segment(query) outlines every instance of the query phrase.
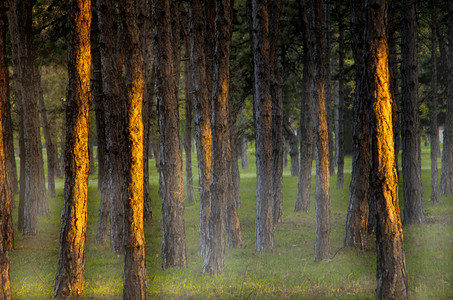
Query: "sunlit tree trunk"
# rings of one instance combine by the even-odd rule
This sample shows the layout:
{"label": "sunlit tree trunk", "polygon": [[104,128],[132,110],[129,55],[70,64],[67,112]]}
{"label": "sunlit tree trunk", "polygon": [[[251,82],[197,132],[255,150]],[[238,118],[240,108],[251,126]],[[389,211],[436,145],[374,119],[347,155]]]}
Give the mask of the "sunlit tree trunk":
{"label": "sunlit tree trunk", "polygon": [[194,115],[195,139],[196,143],[199,179],[200,215],[200,226],[199,230],[200,238],[199,257],[205,257],[207,245],[207,232],[209,212],[211,166],[212,137],[211,134],[211,101],[209,90],[211,83],[207,74],[208,66],[205,45],[205,30],[203,8],[203,2],[199,0],[194,0],[189,2],[189,30],[190,52],[189,56],[191,77],[191,89],[190,94],[192,98],[193,111]]}
{"label": "sunlit tree trunk", "polygon": [[266,0],[251,0],[251,12],[252,16],[251,35],[252,51],[254,70],[254,103],[256,151],[256,164],[257,176],[256,199],[255,245],[255,251],[258,252],[274,248],[273,201],[272,158],[272,100],[270,92],[270,60],[269,53],[270,49],[269,40],[269,12]]}
{"label": "sunlit tree trunk", "polygon": [[113,16],[113,2],[104,0],[97,0],[96,4],[97,8],[98,22],[100,34],[100,46],[102,73],[102,77],[106,130],[106,142],[107,160],[110,162],[104,167],[107,167],[108,189],[110,216],[110,231],[111,245],[114,252],[123,252],[123,230],[124,206],[122,202],[125,185],[124,176],[122,172],[124,149],[123,121],[122,116],[123,104],[120,96],[119,57],[117,57],[117,39],[116,28]]}
{"label": "sunlit tree trunk", "polygon": [[[444,128],[444,139],[442,155],[441,174],[440,178],[439,193],[440,195],[445,196],[451,195],[453,191],[453,47],[449,47],[448,81],[447,94],[447,105],[446,118]],[[449,1],[449,34],[448,36],[449,44],[453,46],[453,1]]]}
{"label": "sunlit tree trunk", "polygon": [[119,3],[119,14],[123,16],[121,20],[124,33],[124,46],[125,86],[124,94],[126,106],[125,117],[125,136],[127,143],[125,164],[123,168],[127,189],[126,197],[124,199],[124,246],[125,250],[123,276],[123,299],[148,299],[148,290],[145,263],[145,239],[143,223],[144,196],[143,189],[143,128],[142,115],[144,84],[142,48],[140,41],[140,33],[137,21],[135,0],[126,0]]}
{"label": "sunlit tree trunk", "polygon": [[351,35],[355,66],[355,80],[356,84],[355,89],[353,119],[353,135],[352,172],[350,186],[350,194],[346,222],[346,227],[344,245],[358,248],[362,250],[366,248],[367,229],[369,213],[369,185],[370,163],[370,150],[369,145],[368,115],[366,103],[366,83],[364,80],[365,73],[364,50],[364,38],[365,26],[364,3],[360,0],[355,0],[351,2]]}
{"label": "sunlit tree trunk", "polygon": [[438,96],[438,83],[437,78],[438,74],[437,69],[437,39],[436,32],[438,24],[437,17],[437,9],[434,4],[431,8],[431,97],[429,105],[430,117],[430,141],[431,146],[430,150],[431,166],[431,201],[434,206],[439,203],[438,187],[438,169],[437,160],[439,152],[439,135],[437,118]]}
{"label": "sunlit tree trunk", "polygon": [[365,3],[367,25],[365,38],[366,46],[366,76],[369,89],[370,130],[371,150],[371,188],[373,200],[376,204],[377,210],[376,240],[377,250],[377,286],[375,292],[376,299],[406,299],[408,290],[403,241],[403,235],[398,202],[398,182],[394,159],[392,111],[392,100],[390,90],[390,84],[388,64],[387,25],[387,6],[385,0],[370,0]]}
{"label": "sunlit tree trunk", "polygon": [[37,92],[35,82],[35,63],[33,47],[32,14],[32,2],[21,0],[16,0],[14,4],[15,20],[15,27],[17,31],[19,74],[19,78],[22,98],[24,121],[24,149],[26,157],[25,171],[25,199],[23,209],[24,220],[22,231],[23,235],[37,234],[37,214],[48,215],[49,211],[46,193],[40,133]]}
{"label": "sunlit tree trunk", "polygon": [[304,65],[303,74],[303,81],[302,85],[303,90],[301,100],[300,133],[300,166],[297,196],[295,206],[295,211],[304,211],[308,213],[310,201],[311,178],[313,155],[314,132],[313,101],[313,95],[314,63],[312,59],[313,55],[313,37],[310,33],[310,22],[307,15],[307,0],[299,1],[299,11],[302,27],[302,37],[304,53],[303,56]]}
{"label": "sunlit tree trunk", "polygon": [[170,10],[170,0],[155,0],[152,4],[152,12],[156,33],[154,37],[155,49],[156,81],[157,103],[158,101],[161,158],[160,159],[162,194],[163,237],[162,248],[162,268],[187,266],[184,216],[183,180],[182,161],[182,155],[180,145],[178,107],[178,101],[175,93],[176,81],[180,75],[176,74],[175,64],[180,63],[175,61],[172,40],[173,42],[171,22],[173,11]]}
{"label": "sunlit tree trunk", "polygon": [[343,15],[345,12],[342,5],[340,4],[337,6],[338,10],[338,31],[339,33],[338,42],[338,101],[336,106],[335,123],[335,153],[337,169],[337,178],[336,189],[342,189],[344,184],[344,114],[345,82],[344,53],[344,34],[345,28],[343,20]]}
{"label": "sunlit tree trunk", "polygon": [[61,218],[60,253],[57,273],[55,278],[54,297],[72,297],[80,295],[83,291],[84,285],[85,256],[86,246],[87,200],[89,167],[88,144],[90,92],[91,58],[91,43],[90,39],[91,23],[91,1],[71,0],[70,21],[70,31],[68,55],[68,78],[69,78],[66,109],[66,135],[64,204]]}
{"label": "sunlit tree trunk", "polygon": [[420,123],[418,113],[418,78],[417,55],[417,34],[416,11],[416,2],[411,0],[403,0],[401,11],[401,24],[402,28],[401,37],[401,49],[402,59],[401,66],[402,88],[402,98],[401,102],[402,114],[402,159],[403,181],[404,203],[404,222],[408,224],[415,223],[424,223],[424,217],[423,190],[421,176],[421,155],[420,130]]}

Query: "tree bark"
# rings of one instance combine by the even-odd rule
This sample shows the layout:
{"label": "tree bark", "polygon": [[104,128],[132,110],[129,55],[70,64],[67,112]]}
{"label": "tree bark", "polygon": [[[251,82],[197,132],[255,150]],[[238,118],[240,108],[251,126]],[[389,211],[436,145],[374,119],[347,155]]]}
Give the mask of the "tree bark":
{"label": "tree bark", "polygon": [[124,129],[122,117],[123,104],[120,95],[120,86],[119,57],[117,57],[117,39],[115,31],[115,24],[113,18],[113,5],[111,1],[101,0],[96,2],[100,35],[100,44],[103,92],[105,98],[104,102],[106,129],[106,145],[108,165],[108,191],[110,214],[110,230],[111,246],[114,252],[123,252],[123,242],[124,206],[122,202],[123,194],[126,191],[124,178],[121,167],[124,162],[123,154],[125,153],[124,138]]}
{"label": "tree bark", "polygon": [[[207,233],[209,214],[209,207],[210,191],[212,138],[211,133],[211,106],[209,88],[211,82],[207,76],[209,63],[207,61],[205,46],[205,28],[203,10],[203,2],[199,0],[194,0],[189,2],[189,29],[190,51],[189,59],[190,63],[191,81],[191,89],[190,94],[192,98],[192,102],[194,115],[195,139],[196,143],[199,179],[200,215],[200,226],[199,230],[200,238],[199,256],[204,258],[206,254],[207,244]],[[207,15],[205,19],[211,19]]]}
{"label": "tree bark", "polygon": [[180,146],[178,109],[178,101],[175,92],[176,81],[179,76],[175,72],[175,64],[180,63],[175,61],[172,40],[171,14],[170,7],[170,0],[155,0],[152,5],[153,17],[156,33],[154,37],[156,65],[156,87],[159,116],[159,121],[161,158],[160,162],[162,191],[163,242],[162,249],[162,268],[187,266],[185,235],[183,185],[182,158]]}
{"label": "tree bark", "polygon": [[401,63],[402,89],[402,158],[403,179],[404,201],[404,222],[408,224],[415,223],[424,223],[423,188],[421,178],[421,160],[420,129],[418,111],[418,89],[417,42],[416,3],[411,0],[403,0],[402,4],[401,15],[402,36],[401,43],[402,62]]}
{"label": "tree bark", "polygon": [[274,248],[273,201],[272,158],[272,101],[270,91],[270,60],[269,53],[270,49],[269,40],[269,14],[266,0],[251,0],[252,23],[251,28],[252,51],[254,70],[254,86],[255,131],[256,147],[256,164],[257,176],[256,199],[255,248],[255,252],[260,252]]}
{"label": "tree bark", "polygon": [[438,83],[437,78],[438,74],[437,69],[437,38],[436,33],[438,24],[437,17],[437,9],[434,4],[431,8],[431,79],[431,100],[429,104],[430,120],[430,142],[431,174],[431,201],[433,205],[437,205],[439,201],[438,188],[438,169],[437,160],[439,152],[439,135],[437,118],[438,96]]}
{"label": "tree bark", "polygon": [[19,70],[19,78],[20,82],[23,108],[24,122],[24,153],[27,157],[25,167],[25,199],[23,209],[24,221],[22,231],[23,235],[33,235],[37,233],[37,214],[48,215],[49,213],[45,184],[42,153],[42,148],[40,139],[39,124],[38,102],[35,83],[35,63],[33,47],[32,14],[32,3],[24,0],[15,0],[14,7],[17,37]]}
{"label": "tree bark", "polygon": [[[346,222],[346,229],[344,243],[345,246],[350,246],[365,250],[366,246],[367,228],[369,216],[370,159],[370,140],[368,126],[369,120],[368,116],[366,99],[367,95],[367,86],[364,80],[365,73],[364,48],[364,37],[366,23],[364,11],[364,3],[359,0],[351,2],[351,35],[355,66],[355,78],[356,85],[355,89],[353,127],[353,140],[352,171],[350,187],[350,194]],[[376,218],[373,214],[372,218]]]}
{"label": "tree bark", "polygon": [[289,146],[289,153],[291,161],[290,172],[291,172],[291,176],[298,176],[299,172],[299,150],[298,148],[299,144],[299,140],[291,126],[288,119],[286,117],[283,122],[286,138],[288,140]]}
{"label": "tree bark", "polygon": [[230,95],[229,129],[230,135],[228,157],[229,184],[229,188],[230,193],[227,197],[227,221],[228,243],[228,248],[237,248],[243,245],[241,228],[237,209],[240,204],[240,173],[238,164],[241,140],[238,136],[235,127],[235,121],[237,116],[232,112],[232,100]]}
{"label": "tree bark", "polygon": [[390,85],[388,65],[388,50],[386,30],[387,24],[387,11],[386,0],[372,0],[365,3],[367,25],[366,30],[366,77],[368,81],[369,94],[371,154],[371,190],[377,209],[376,241],[377,245],[377,284],[375,295],[377,299],[398,299],[407,298],[408,287],[403,244],[403,235],[398,203],[398,183],[396,170],[394,162],[394,155],[392,116],[392,100],[389,85]]}
{"label": "tree bark", "polygon": [[247,153],[248,145],[247,138],[243,136],[242,138],[241,136],[241,146],[240,144],[241,150],[241,165],[242,169],[248,169],[248,164]]}
{"label": "tree bark", "polygon": [[304,211],[308,213],[310,201],[311,178],[313,155],[314,129],[313,87],[314,72],[313,53],[314,42],[313,35],[310,34],[310,22],[307,15],[307,1],[303,0],[299,2],[299,11],[302,27],[302,37],[304,53],[303,58],[304,63],[301,104],[300,129],[300,166],[297,196],[295,206],[295,211]]}
{"label": "tree bark", "polygon": [[[441,170],[439,193],[442,196],[448,196],[452,194],[453,190],[453,118],[453,51],[453,47],[449,46],[449,53],[448,66],[449,70],[448,75],[447,100],[447,105],[446,118],[444,128],[444,139],[442,155]],[[449,36],[448,34],[449,45],[453,45],[453,2],[449,0]]]}
{"label": "tree bark", "polygon": [[80,295],[83,291],[84,283],[86,240],[87,204],[89,165],[88,146],[90,91],[91,59],[91,43],[90,39],[91,23],[91,1],[71,0],[70,31],[68,55],[68,96],[66,110],[66,137],[64,203],[61,221],[60,246],[60,253],[57,273],[55,278],[54,297],[72,297]]}
{"label": "tree bark", "polygon": [[337,178],[336,189],[342,189],[344,184],[344,121],[344,117],[345,80],[344,75],[345,71],[344,64],[344,35],[345,27],[343,21],[343,16],[344,12],[343,8],[340,3],[338,6],[338,28],[339,32],[338,49],[338,101],[336,106],[335,129],[335,151],[337,170]]}
{"label": "tree bark", "polygon": [[124,200],[124,244],[125,250],[123,276],[123,299],[148,299],[148,290],[145,263],[145,239],[143,223],[144,196],[143,187],[144,183],[143,176],[143,128],[142,115],[144,84],[142,48],[140,41],[140,33],[137,21],[135,0],[120,1],[119,8],[119,14],[123,16],[121,20],[124,33],[124,45],[125,89],[123,95],[126,104],[125,125],[125,137],[127,142],[125,163],[123,170],[126,177],[127,194]]}
{"label": "tree bark", "polygon": [[[192,204],[194,203],[193,194],[193,186],[192,163],[191,159],[192,155],[192,103],[190,93],[191,88],[190,87],[189,62],[185,60],[184,65],[185,93],[185,123],[184,146],[186,160],[186,164],[185,168],[186,172],[186,188],[188,203]],[[190,50],[190,45],[186,38],[185,47],[185,52],[188,57]]]}

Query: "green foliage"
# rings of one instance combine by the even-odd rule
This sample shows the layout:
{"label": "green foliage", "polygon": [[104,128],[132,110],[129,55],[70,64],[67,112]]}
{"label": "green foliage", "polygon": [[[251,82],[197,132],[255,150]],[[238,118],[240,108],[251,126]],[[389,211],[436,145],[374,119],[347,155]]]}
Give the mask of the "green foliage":
{"label": "green foliage", "polygon": [[[312,197],[309,213],[295,213],[293,209],[297,188],[297,177],[291,177],[289,167],[284,170],[283,210],[284,214],[283,223],[275,227],[275,251],[257,255],[254,250],[255,200],[256,171],[253,156],[249,155],[249,169],[241,171],[241,205],[239,213],[244,241],[244,247],[240,249],[227,249],[224,274],[213,277],[201,273],[203,261],[198,255],[199,201],[195,193],[195,204],[186,206],[185,216],[188,264],[188,268],[162,270],[160,257],[162,236],[160,202],[157,195],[158,178],[152,161],[150,176],[154,220],[145,223],[148,284],[151,297],[159,299],[213,298],[230,299],[292,298],[297,299],[329,298],[352,299],[374,297],[376,262],[376,251],[373,236],[368,239],[368,248],[365,252],[342,248],[346,213],[349,197],[348,185],[351,171],[351,157],[346,157],[345,168],[345,189],[337,190],[332,183],[331,194],[331,261],[323,263],[315,263],[313,253],[315,216],[314,211],[314,175],[312,183]],[[404,226],[406,262],[411,298],[418,299],[430,298],[445,299],[453,296],[452,276],[453,264],[453,205],[451,197],[441,198],[438,206],[433,207],[429,201],[430,191],[430,176],[429,147],[422,147],[422,177],[425,190],[424,196],[427,219],[427,224]],[[15,233],[15,249],[10,253],[13,299],[33,299],[50,298],[58,260],[60,217],[63,199],[63,180],[59,179],[56,184],[57,196],[50,200],[51,218],[39,218],[39,233],[32,237],[22,237],[19,232]],[[98,299],[121,299],[123,258],[111,252],[109,244],[97,245],[95,239],[100,195],[96,188],[97,178],[91,175],[89,183],[86,268],[84,297]],[[198,178],[197,174],[196,155],[192,155],[194,178]],[[17,222],[17,207],[14,211],[14,218]],[[400,183],[400,200],[403,192]],[[334,175],[330,182],[337,182]]]}

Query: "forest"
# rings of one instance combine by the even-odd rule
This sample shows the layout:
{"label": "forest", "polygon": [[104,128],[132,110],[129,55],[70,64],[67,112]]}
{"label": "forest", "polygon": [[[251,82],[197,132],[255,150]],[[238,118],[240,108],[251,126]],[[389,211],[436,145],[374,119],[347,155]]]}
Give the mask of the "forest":
{"label": "forest", "polygon": [[93,299],[264,299],[446,299],[453,295],[453,1],[381,0],[120,0],[0,0],[0,299],[88,298]]}

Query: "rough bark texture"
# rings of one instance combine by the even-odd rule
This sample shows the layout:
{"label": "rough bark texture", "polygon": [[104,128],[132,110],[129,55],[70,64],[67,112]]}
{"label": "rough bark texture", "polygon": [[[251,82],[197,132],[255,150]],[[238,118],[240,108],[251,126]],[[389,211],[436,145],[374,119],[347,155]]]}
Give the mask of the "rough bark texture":
{"label": "rough bark texture", "polygon": [[[447,99],[447,105],[446,118],[444,126],[444,139],[442,155],[441,172],[439,190],[439,194],[443,196],[451,195],[453,191],[453,47],[449,46],[448,78]],[[449,33],[448,38],[450,46],[453,45],[453,5],[452,1],[449,1]]]}
{"label": "rough bark texture", "polygon": [[190,93],[192,100],[194,116],[195,138],[196,143],[199,179],[200,215],[200,226],[199,230],[200,238],[199,257],[205,257],[207,244],[207,232],[209,212],[211,166],[212,137],[211,134],[211,106],[209,90],[210,81],[207,76],[207,69],[209,65],[205,53],[205,30],[203,10],[203,2],[199,0],[194,0],[189,2],[189,27],[190,55],[191,89]]}
{"label": "rough bark texture", "polygon": [[377,284],[375,295],[377,299],[406,299],[408,290],[403,243],[403,235],[398,203],[398,182],[394,159],[393,131],[392,120],[392,101],[390,89],[388,62],[388,49],[386,32],[387,20],[387,11],[386,0],[372,0],[365,3],[367,25],[366,30],[366,77],[368,82],[369,92],[371,155],[371,190],[377,209],[376,243],[377,247]]}
{"label": "rough bark texture", "polygon": [[345,28],[343,18],[344,11],[341,4],[339,4],[337,14],[338,12],[338,29],[339,31],[338,46],[338,101],[336,106],[335,123],[335,153],[337,169],[337,178],[336,189],[342,189],[344,184],[344,114],[345,82],[344,53],[344,32]]}
{"label": "rough bark texture", "polygon": [[352,45],[355,63],[355,74],[356,82],[354,103],[353,136],[352,173],[350,187],[350,196],[346,221],[346,228],[344,245],[358,248],[362,250],[366,249],[367,228],[369,212],[369,188],[370,158],[368,120],[368,116],[366,100],[366,85],[363,79],[365,75],[364,64],[364,42],[363,38],[365,30],[365,26],[364,3],[359,0],[351,2],[351,23]]}
{"label": "rough bark texture", "polygon": [[180,145],[179,129],[178,104],[175,92],[176,80],[179,76],[175,72],[175,61],[172,43],[172,32],[171,21],[170,0],[157,0],[152,3],[152,12],[156,33],[154,37],[155,46],[156,78],[156,87],[159,116],[160,144],[160,159],[161,169],[163,232],[162,253],[162,268],[187,266],[185,235],[183,185],[182,156]]}
{"label": "rough bark texture", "polygon": [[312,0],[312,10],[314,14],[313,22],[315,38],[315,46],[314,59],[317,67],[315,72],[314,85],[315,144],[317,153],[316,166],[315,215],[316,216],[315,225],[315,244],[314,248],[315,254],[315,261],[321,261],[330,259],[330,184],[329,161],[329,148],[328,131],[326,110],[325,83],[325,76],[326,44],[324,39],[323,14],[323,6],[321,2]]}
{"label": "rough bark texture", "polygon": [[[190,75],[189,66],[189,62],[185,60],[184,67],[185,91],[185,125],[184,142],[184,146],[186,161],[185,169],[186,171],[186,187],[187,199],[189,204],[193,204],[194,201],[193,196],[193,186],[192,163],[191,159],[192,155],[192,103],[190,93]],[[190,45],[186,40],[185,47],[185,52],[188,56]]]}
{"label": "rough bark texture", "polygon": [[203,272],[208,272],[214,274],[223,272],[225,256],[228,195],[228,189],[231,178],[231,173],[229,161],[231,155],[230,146],[230,140],[228,119],[229,107],[229,85],[230,77],[229,72],[230,62],[229,60],[230,54],[232,27],[232,4],[231,0],[216,0],[216,7],[215,30],[215,54],[213,78],[212,117],[212,122],[211,126],[212,134],[212,157],[211,162],[210,209],[208,233],[208,243],[206,255],[203,267]]}
{"label": "rough bark texture", "polygon": [[295,206],[295,211],[304,211],[308,213],[310,201],[311,178],[313,155],[314,131],[313,102],[313,92],[314,64],[312,59],[313,55],[313,37],[310,33],[310,22],[307,15],[307,1],[299,1],[300,9],[299,15],[301,19],[302,29],[302,36],[304,52],[303,57],[304,64],[303,75],[303,90],[301,100],[300,135],[300,167],[297,196]]}
{"label": "rough bark texture", "polygon": [[144,85],[142,49],[140,41],[140,32],[137,23],[135,0],[120,1],[119,7],[124,35],[124,46],[125,86],[124,94],[126,105],[125,136],[127,143],[125,164],[123,168],[126,178],[127,194],[124,200],[124,246],[125,250],[123,276],[123,299],[148,299],[148,290],[145,263],[145,239],[143,221],[144,203],[143,182],[143,130],[142,113]]}
{"label": "rough bark texture", "polygon": [[119,58],[117,57],[116,32],[116,28],[113,17],[113,2],[104,0],[97,0],[96,7],[97,5],[98,22],[100,33],[100,44],[102,75],[106,130],[106,142],[107,160],[110,162],[104,167],[108,168],[108,189],[110,216],[110,229],[111,246],[114,252],[123,252],[123,230],[124,206],[122,201],[125,190],[124,181],[122,170],[124,147],[123,121],[121,116],[123,108],[123,104],[120,95]]}
{"label": "rough bark texture", "polygon": [[228,248],[237,248],[243,246],[242,235],[238,212],[238,207],[240,203],[240,173],[238,164],[241,140],[239,139],[235,130],[235,121],[237,116],[232,113],[232,102],[230,96],[230,115],[229,128],[230,134],[228,162],[229,174],[229,194],[227,197],[227,221],[228,243]]}
{"label": "rough bark texture", "polygon": [[437,118],[438,96],[438,83],[437,78],[438,74],[437,69],[437,39],[436,32],[438,24],[437,17],[437,9],[434,4],[431,8],[431,80],[431,97],[429,105],[430,121],[430,142],[431,174],[431,196],[430,198],[433,205],[437,205],[439,200],[438,189],[438,167],[437,160],[439,152],[439,134]]}
{"label": "rough bark texture", "polygon": [[402,157],[403,182],[404,200],[404,222],[408,224],[415,223],[424,223],[423,188],[421,178],[421,156],[420,131],[420,123],[418,113],[418,78],[417,55],[417,34],[416,11],[416,2],[411,0],[403,0],[401,11],[401,24],[402,28],[401,41],[401,47],[402,59],[401,66],[402,88]]}
{"label": "rough bark texture", "polygon": [[274,248],[273,209],[272,151],[272,101],[270,93],[270,70],[269,66],[270,62],[269,51],[269,14],[266,0],[251,0],[251,7],[252,19],[251,32],[254,73],[254,93],[255,125],[256,153],[256,164],[257,176],[256,199],[255,251],[258,252]]}
{"label": "rough bark texture", "polygon": [[[8,253],[4,248],[4,244],[0,243],[0,299],[4,299],[7,300],[12,299],[9,269],[10,265]],[[5,175],[6,177],[6,172]]]}
{"label": "rough bark texture", "polygon": [[33,47],[32,16],[32,2],[21,0],[15,0],[14,7],[17,36],[19,71],[19,76],[21,91],[23,108],[24,122],[24,148],[26,157],[25,172],[25,197],[23,209],[24,221],[23,226],[21,230],[24,235],[32,235],[37,233],[37,214],[48,215],[49,213],[45,184],[39,122],[38,102],[35,83],[35,63]]}
{"label": "rough bark texture", "polygon": [[89,168],[88,146],[90,91],[91,57],[91,44],[90,40],[91,22],[91,1],[73,0],[71,2],[69,47],[68,52],[68,93],[66,111],[66,137],[64,203],[61,219],[60,248],[59,262],[54,287],[54,297],[72,297],[80,295],[83,291],[84,281],[86,238],[87,206],[88,178]]}

